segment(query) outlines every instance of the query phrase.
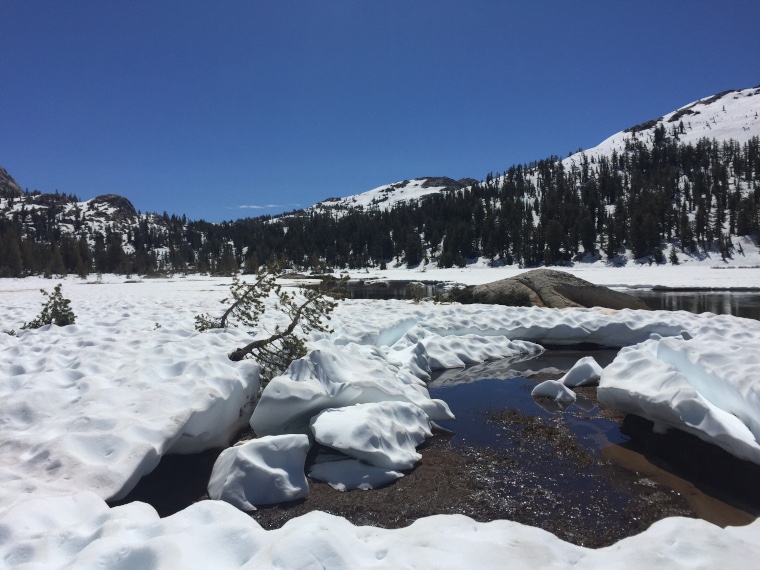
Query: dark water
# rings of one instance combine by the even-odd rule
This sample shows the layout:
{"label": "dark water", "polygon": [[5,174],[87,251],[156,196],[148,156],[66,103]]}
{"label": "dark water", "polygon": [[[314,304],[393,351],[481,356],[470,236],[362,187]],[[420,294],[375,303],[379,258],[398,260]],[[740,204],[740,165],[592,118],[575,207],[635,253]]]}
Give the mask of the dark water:
{"label": "dark water", "polygon": [[640,290],[631,290],[625,292],[643,300],[654,310],[682,310],[694,313],[710,312],[760,320],[760,293],[754,292],[740,292],[680,291]]}
{"label": "dark water", "polygon": [[451,443],[477,447],[503,447],[507,439],[503,437],[503,427],[487,420],[490,412],[508,409],[550,420],[557,414],[562,414],[564,423],[577,435],[580,444],[593,449],[599,449],[612,443],[621,443],[629,439],[621,433],[619,423],[599,417],[599,409],[594,402],[581,396],[572,404],[565,408],[553,402],[535,400],[530,394],[537,382],[517,377],[506,379],[487,378],[474,382],[430,389],[431,396],[446,401],[457,419],[449,422],[438,422],[442,426],[455,432]]}
{"label": "dark water", "polygon": [[584,356],[592,356],[603,367],[611,363],[617,353],[617,349],[579,350],[550,350],[530,359],[488,363],[464,369],[442,371],[427,385],[432,398],[445,400],[457,419],[449,422],[439,422],[441,426],[455,432],[452,442],[472,446],[502,446],[502,427],[487,421],[489,412],[507,409],[547,419],[559,413],[566,424],[579,438],[583,444],[597,449],[609,444],[627,441],[627,437],[621,433],[619,423],[599,417],[599,409],[595,402],[581,396],[572,404],[566,407],[551,401],[533,399],[531,392],[538,382],[526,378],[521,375],[543,375],[559,377]]}
{"label": "dark water", "polygon": [[[560,406],[552,401],[534,399],[530,393],[540,379],[548,377],[558,378],[581,357],[592,355],[603,368],[612,361],[617,353],[615,349],[571,350],[549,350],[538,357],[518,362],[499,362],[457,371],[444,371],[429,383],[430,396],[445,400],[458,419],[448,422],[439,422],[441,426],[453,431],[452,444],[493,449],[510,454],[520,466],[516,470],[531,478],[534,485],[553,489],[552,493],[566,493],[568,501],[591,486],[596,500],[603,498],[611,509],[624,511],[637,501],[643,486],[653,493],[652,497],[683,497],[688,502],[692,515],[720,524],[746,524],[760,513],[760,499],[755,491],[760,467],[734,458],[722,450],[687,434],[672,430],[663,435],[653,433],[651,422],[628,415],[625,421],[600,409],[596,401],[594,389],[577,390],[578,396],[574,404]],[[563,448],[575,446],[591,458],[588,463],[560,460],[562,448],[544,446],[541,435],[526,444],[525,417],[538,418],[546,425],[566,428],[571,435],[562,444]],[[499,413],[518,419],[513,425],[494,420]],[[534,456],[547,454],[557,460],[536,464]],[[667,498],[659,507],[669,509],[672,500]]]}

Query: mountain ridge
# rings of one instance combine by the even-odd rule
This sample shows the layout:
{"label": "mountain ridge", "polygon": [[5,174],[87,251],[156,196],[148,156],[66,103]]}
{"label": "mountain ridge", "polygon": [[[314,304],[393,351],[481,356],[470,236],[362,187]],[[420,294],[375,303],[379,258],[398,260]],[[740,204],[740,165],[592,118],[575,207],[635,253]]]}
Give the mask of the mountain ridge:
{"label": "mountain ridge", "polygon": [[[660,261],[665,250],[673,255],[674,239],[678,237],[681,250],[716,247],[730,256],[730,238],[740,231],[756,231],[759,221],[760,186],[756,177],[760,171],[760,86],[749,89],[726,91],[693,102],[653,120],[622,130],[588,150],[511,167],[501,175],[488,174],[484,180],[424,177],[387,184],[356,195],[326,199],[307,208],[276,217],[247,218],[217,224],[152,213],[140,214],[127,198],[107,193],[82,202],[74,196],[25,192],[4,168],[0,172],[0,275],[14,275],[81,267],[104,271],[235,271],[243,267],[250,270],[269,259],[279,259],[298,267],[366,266],[389,262],[415,264],[427,259],[444,265],[463,264],[474,257],[528,265],[566,263],[581,254],[617,258],[624,247],[637,256],[648,253]],[[71,253],[77,240],[80,254]],[[690,149],[685,159],[680,149]],[[35,256],[46,261],[31,262]]]}

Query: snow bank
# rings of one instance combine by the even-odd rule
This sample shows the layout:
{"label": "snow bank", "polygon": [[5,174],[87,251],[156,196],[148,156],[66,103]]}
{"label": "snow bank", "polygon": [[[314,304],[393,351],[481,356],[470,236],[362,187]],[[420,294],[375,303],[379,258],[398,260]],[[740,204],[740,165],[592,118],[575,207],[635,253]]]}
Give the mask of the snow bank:
{"label": "snow bank", "polygon": [[432,422],[454,418],[445,402],[430,398],[423,381],[404,369],[391,363],[384,352],[378,348],[353,344],[340,346],[323,342],[305,357],[293,362],[285,374],[272,379],[266,387],[250,421],[250,425],[258,435],[272,435],[286,433],[308,433],[310,420],[323,410],[365,403],[392,401],[409,402],[420,408]]}
{"label": "snow bank", "polygon": [[153,470],[164,453],[192,453],[228,444],[233,434],[244,425],[259,387],[258,368],[254,362],[232,363],[226,356],[226,349],[235,338],[226,334],[201,335],[185,328],[130,326],[129,315],[114,320],[102,319],[100,326],[74,325],[59,328],[51,324],[40,329],[20,332],[17,337],[0,334],[0,365],[4,380],[0,385],[0,502],[5,506],[25,496],[91,490],[105,499],[117,499],[129,492],[141,476]]}
{"label": "snow bank", "polygon": [[304,467],[310,444],[307,435],[282,435],[264,437],[239,444],[224,450],[217,459],[213,467],[208,488],[209,498],[223,500],[244,511],[256,510],[256,505],[264,505],[294,500],[308,496],[309,487],[304,472]]}
{"label": "snow bank", "polygon": [[760,385],[756,372],[760,367],[760,355],[757,350],[760,333],[757,326],[747,326],[743,334],[736,334],[729,338],[713,335],[698,336],[689,340],[681,338],[654,339],[622,350],[616,359],[603,371],[598,391],[599,402],[625,412],[639,415],[654,421],[658,429],[678,428],[719,446],[740,458],[760,463]]}
{"label": "snow bank", "polygon": [[597,384],[601,376],[602,368],[593,357],[589,356],[579,359],[576,364],[560,379],[561,383],[568,387],[583,386]]}
{"label": "snow bank", "polygon": [[382,402],[374,404],[363,404],[337,409],[325,410],[311,420],[311,429],[317,441],[326,446],[333,448],[373,466],[396,470],[411,469],[422,456],[415,450],[426,438],[432,436],[427,415],[416,405],[404,402]]}
{"label": "snow bank", "polygon": [[[585,342],[605,346],[626,346],[645,341],[654,333],[664,337],[677,335],[686,328],[711,327],[711,323],[695,315],[662,311],[649,311],[589,309],[556,310],[536,307],[500,307],[488,305],[439,305],[392,301],[373,301],[374,305],[368,310],[367,301],[345,301],[338,306],[333,321],[334,333],[330,337],[331,342],[338,345],[354,344],[387,347],[391,354],[411,347],[436,335],[452,344],[469,335],[480,337],[496,337],[493,342],[521,341],[524,351],[533,351],[532,342],[544,345],[572,345]],[[470,357],[475,361],[475,355],[463,354],[460,361]],[[503,357],[511,356],[505,347]],[[731,326],[723,323],[725,329]]]}
{"label": "snow bank", "polygon": [[722,529],[699,519],[671,518],[657,522],[642,534],[623,540],[610,547],[593,550],[563,542],[546,531],[509,521],[480,523],[461,515],[439,515],[421,519],[406,528],[394,529],[355,526],[344,519],[316,511],[287,522],[281,529],[265,531],[252,518],[222,501],[201,501],[174,515],[161,519],[147,504],[135,503],[110,509],[95,496],[87,493],[48,501],[45,508],[30,501],[9,516],[5,536],[9,538],[0,544],[0,559],[10,566],[25,564],[29,569],[84,568],[180,568],[184,569],[293,568],[484,568],[576,568],[596,569],[644,567],[653,569],[708,568],[753,568],[760,554],[760,520],[747,527]]}

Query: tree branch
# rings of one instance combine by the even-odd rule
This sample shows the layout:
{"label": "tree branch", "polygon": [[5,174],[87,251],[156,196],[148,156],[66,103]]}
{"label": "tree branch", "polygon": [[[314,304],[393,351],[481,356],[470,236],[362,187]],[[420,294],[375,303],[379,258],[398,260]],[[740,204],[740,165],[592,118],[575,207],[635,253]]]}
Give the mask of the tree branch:
{"label": "tree branch", "polygon": [[297,325],[301,317],[303,310],[310,304],[315,302],[321,298],[324,294],[320,294],[313,297],[308,298],[304,303],[297,307],[290,323],[286,329],[264,339],[259,339],[254,341],[243,347],[237,349],[229,355],[229,359],[233,361],[240,361],[253,351],[283,338],[291,334]]}
{"label": "tree branch", "polygon": [[226,328],[226,321],[229,316],[239,305],[249,297],[254,295],[261,284],[271,273],[264,271],[253,285],[248,286],[246,293],[236,300],[223,314],[220,318],[220,328]]}

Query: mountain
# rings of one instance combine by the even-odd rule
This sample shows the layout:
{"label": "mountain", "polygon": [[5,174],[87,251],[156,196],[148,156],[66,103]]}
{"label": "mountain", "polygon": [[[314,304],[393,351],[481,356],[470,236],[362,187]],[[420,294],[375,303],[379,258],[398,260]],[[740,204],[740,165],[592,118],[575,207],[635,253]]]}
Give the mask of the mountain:
{"label": "mountain", "polygon": [[23,196],[23,191],[17,183],[8,173],[4,168],[0,167],[0,198],[17,198]]}
{"label": "mountain", "polygon": [[[663,116],[634,126],[614,134],[595,147],[575,153],[561,161],[566,169],[581,161],[583,156],[590,160],[604,156],[611,157],[613,152],[620,154],[625,150],[627,144],[642,143],[651,148],[658,136],[658,132],[683,144],[695,144],[703,138],[713,139],[719,142],[732,140],[739,144],[743,144],[760,135],[760,86],[753,88],[727,91],[695,101]],[[340,198],[328,198],[306,209],[306,211],[322,211],[343,212],[373,208],[387,210],[398,204],[420,199],[435,194],[470,187],[480,182],[471,178],[457,181],[444,177],[424,177],[389,184],[358,194]]]}
{"label": "mountain", "polygon": [[722,93],[696,101],[661,117],[618,132],[595,147],[561,159],[557,156],[510,167],[499,175],[488,174],[484,180],[425,177],[385,185],[354,196],[327,199],[301,211],[277,217],[250,218],[216,224],[164,215],[138,213],[128,199],[108,193],[83,202],[75,196],[24,191],[4,169],[0,169],[0,277],[39,273],[89,272],[148,273],[167,271],[234,272],[242,267],[253,271],[260,263],[275,259],[299,269],[327,270],[370,266],[431,264],[443,267],[462,266],[480,258],[494,264],[559,265],[600,259],[622,264],[634,259],[674,263],[715,250],[726,260],[742,251],[737,236],[760,234],[760,87]]}
{"label": "mountain", "polygon": [[693,145],[703,138],[714,139],[720,142],[732,140],[739,144],[743,144],[760,135],[760,86],[753,88],[727,91],[695,101],[663,116],[626,129],[613,135],[595,147],[575,154],[564,160],[566,165],[579,159],[581,154],[589,157],[611,156],[613,152],[621,153],[627,144],[634,142],[644,142],[650,149],[660,135],[672,137],[680,143]]}
{"label": "mountain", "polygon": [[309,207],[306,211],[323,212],[348,212],[352,210],[376,209],[389,210],[398,204],[420,199],[433,194],[449,192],[463,189],[478,183],[475,179],[468,178],[457,181],[446,177],[423,177],[381,186],[363,193],[342,198],[329,198]]}

